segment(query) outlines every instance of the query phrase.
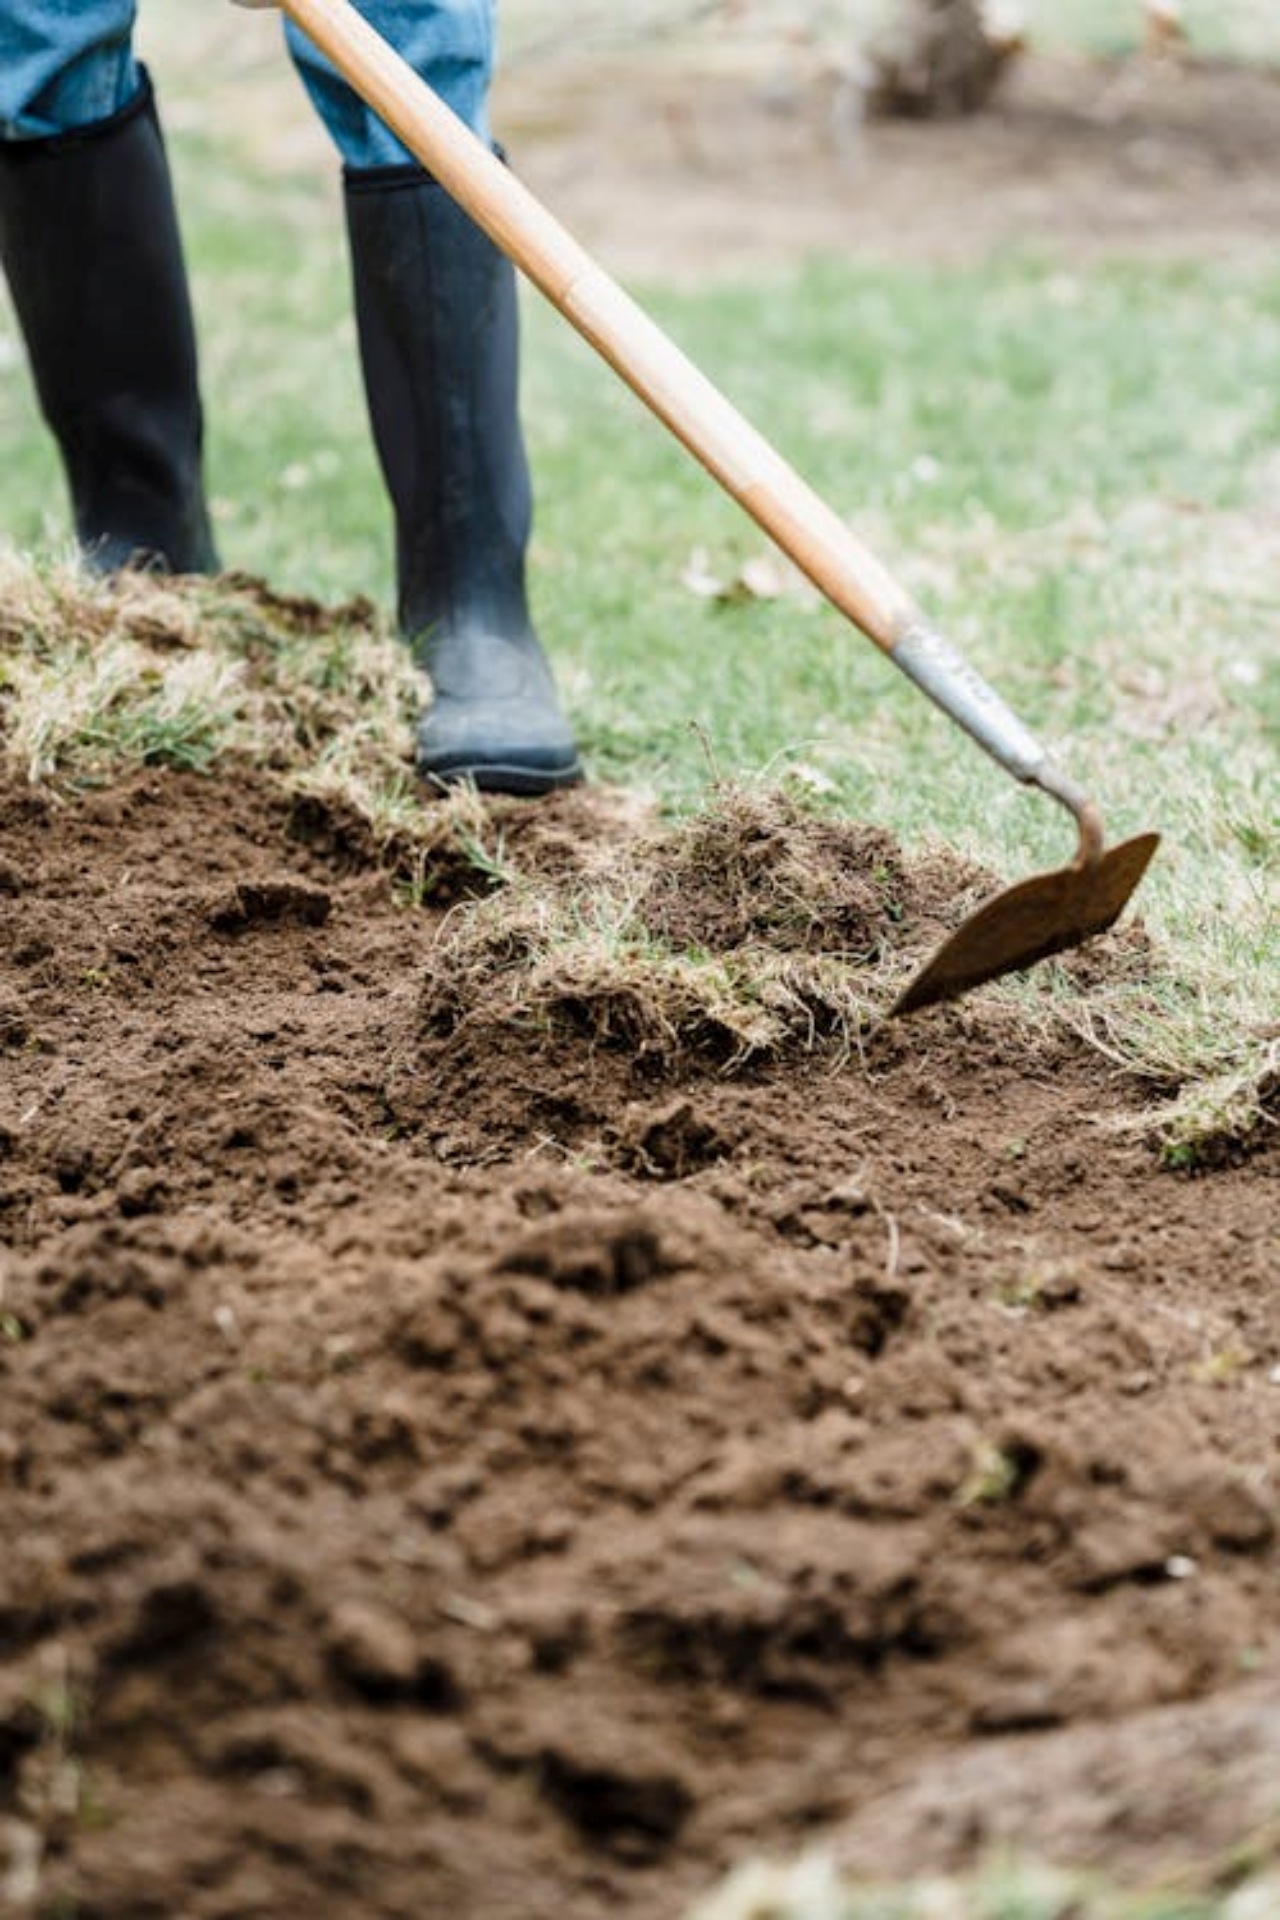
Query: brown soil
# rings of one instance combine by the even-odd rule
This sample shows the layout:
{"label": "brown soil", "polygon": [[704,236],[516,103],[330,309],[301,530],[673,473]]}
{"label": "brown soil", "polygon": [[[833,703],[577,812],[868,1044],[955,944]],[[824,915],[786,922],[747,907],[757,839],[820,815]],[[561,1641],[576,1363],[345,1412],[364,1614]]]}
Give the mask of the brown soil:
{"label": "brown soil", "polygon": [[[671,1916],[745,1852],[787,1850],[836,1827],[861,1870],[971,1859],[994,1839],[1139,1875],[1215,1858],[1280,1813],[1275,1677],[1280,1656],[1280,1316],[1275,1293],[1277,1144],[1196,1181],[1166,1172],[1127,1119],[1136,1095],[1080,1045],[1027,1034],[995,995],[833,1048],[727,1061],[712,1047],[638,1051],[564,995],[523,1018],[453,914],[406,907],[357,837],[244,772],[219,779],[153,772],[68,803],[12,785],[0,795],[0,1886],[15,1911],[139,1920],[468,1915],[525,1920]],[[834,846],[817,830],[809,853],[866,860],[847,890],[858,952],[948,918],[963,875],[897,870],[893,915],[876,887],[895,854],[875,835]],[[608,794],[507,811],[507,843],[525,872],[563,877],[635,834]],[[684,885],[658,902],[714,945],[748,937],[729,910],[747,864],[712,838],[671,843]]]}
{"label": "brown soil", "polygon": [[1280,222],[1280,180],[1273,160],[1280,137],[1280,74],[1208,61],[1097,60],[1031,52],[1013,66],[988,111],[976,118],[928,123],[861,119],[830,73],[791,50],[766,43],[735,59],[633,50],[614,67],[590,58],[514,64],[499,91],[499,124],[530,184],[605,264],[624,276],[734,274],[781,266],[820,249],[873,258],[966,262],[1000,248],[1023,248],[1059,261],[1070,256],[1250,257],[1271,245]]}

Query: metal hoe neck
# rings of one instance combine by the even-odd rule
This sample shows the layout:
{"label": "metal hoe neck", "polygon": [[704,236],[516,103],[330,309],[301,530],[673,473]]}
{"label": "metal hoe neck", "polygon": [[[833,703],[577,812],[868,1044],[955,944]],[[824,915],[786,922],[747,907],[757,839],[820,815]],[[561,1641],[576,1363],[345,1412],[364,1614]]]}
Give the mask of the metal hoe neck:
{"label": "metal hoe neck", "polygon": [[1066,808],[1075,819],[1079,838],[1074,865],[1082,870],[1094,867],[1102,857],[1105,841],[1105,829],[1100,807],[1082,788],[1052,762],[1046,759],[1031,773],[1030,780]]}

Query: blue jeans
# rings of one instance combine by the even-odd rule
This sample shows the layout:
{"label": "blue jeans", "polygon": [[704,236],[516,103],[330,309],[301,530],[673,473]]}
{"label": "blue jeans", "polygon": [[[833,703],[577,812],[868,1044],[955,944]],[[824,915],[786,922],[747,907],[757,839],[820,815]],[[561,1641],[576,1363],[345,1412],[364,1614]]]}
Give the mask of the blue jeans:
{"label": "blue jeans", "polygon": [[[56,136],[110,117],[130,101],[139,85],[132,43],[136,0],[0,0],[0,141]],[[481,138],[488,139],[488,97],[493,65],[495,0],[360,0],[359,11]],[[304,84],[348,167],[360,169],[409,163],[412,157],[316,50],[290,23],[286,24],[289,47]]]}

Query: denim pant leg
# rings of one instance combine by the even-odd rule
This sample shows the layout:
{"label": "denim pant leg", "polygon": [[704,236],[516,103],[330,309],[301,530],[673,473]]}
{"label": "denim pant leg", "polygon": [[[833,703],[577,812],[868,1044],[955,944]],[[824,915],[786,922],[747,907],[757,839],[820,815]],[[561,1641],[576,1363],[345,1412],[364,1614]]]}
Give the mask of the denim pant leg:
{"label": "denim pant leg", "polygon": [[[488,97],[493,68],[496,0],[360,0],[360,11],[372,26],[481,138],[489,140]],[[290,23],[287,29],[292,54],[304,82],[348,168],[358,170],[412,163],[412,156],[316,50]]]}
{"label": "denim pant leg", "polygon": [[139,77],[132,50],[132,32],[136,9],[134,0],[0,0],[0,141],[55,136],[108,118],[125,106],[138,92]]}

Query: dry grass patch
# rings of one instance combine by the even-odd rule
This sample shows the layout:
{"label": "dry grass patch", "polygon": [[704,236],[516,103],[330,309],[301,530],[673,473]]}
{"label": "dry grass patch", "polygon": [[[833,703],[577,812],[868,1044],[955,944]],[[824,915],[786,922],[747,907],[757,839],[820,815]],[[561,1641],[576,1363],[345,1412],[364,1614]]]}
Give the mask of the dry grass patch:
{"label": "dry grass patch", "polygon": [[493,1025],[575,1037],[622,1049],[667,1073],[700,1060],[733,1072],[764,1058],[819,1049],[838,1055],[852,1051],[900,985],[912,955],[961,910],[959,880],[975,880],[976,872],[944,857],[912,867],[886,832],[812,815],[787,791],[725,785],[714,790],[706,807],[677,825],[613,846],[592,872],[568,887],[528,872],[513,874],[500,894],[458,910],[441,931],[448,960],[432,970],[422,1002],[423,1022],[435,1035]]}
{"label": "dry grass patch", "polygon": [[137,573],[102,581],[73,565],[47,567],[0,550],[0,768],[69,796],[108,783],[141,766],[169,766],[206,773],[240,760],[271,772],[293,797],[301,835],[360,865],[383,865],[417,898],[446,899],[493,878],[490,818],[475,793],[463,787],[442,798],[425,795],[413,769],[413,723],[425,691],[421,675],[369,602],[357,599],[336,607],[276,592],[246,576],[175,578]]}
{"label": "dry grass patch", "polygon": [[316,778],[335,760],[379,789],[394,787],[409,764],[411,720],[421,689],[403,649],[381,630],[371,605],[360,600],[332,610],[308,600],[279,595],[247,577],[175,578],[139,573],[99,580],[74,566],[44,568],[0,553],[0,751],[10,768],[32,780],[69,790],[99,784],[135,766],[153,764],[206,768],[221,756],[242,751],[271,768]]}
{"label": "dry grass patch", "polygon": [[812,813],[795,791],[721,783],[709,807],[692,816],[664,840],[645,885],[640,911],[649,929],[679,948],[718,949],[763,946],[793,954],[823,952],[872,968],[892,958],[908,928],[919,939],[954,924],[968,895],[975,900],[994,885],[991,875],[944,852],[907,861],[889,831]]}

